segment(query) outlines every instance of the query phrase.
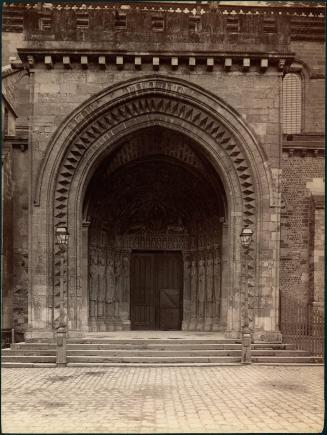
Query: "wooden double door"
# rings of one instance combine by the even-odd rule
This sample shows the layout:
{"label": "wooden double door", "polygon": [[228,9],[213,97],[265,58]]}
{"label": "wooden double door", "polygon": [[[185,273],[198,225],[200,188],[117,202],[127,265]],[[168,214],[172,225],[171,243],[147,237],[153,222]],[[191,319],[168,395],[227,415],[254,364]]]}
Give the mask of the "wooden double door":
{"label": "wooden double door", "polygon": [[136,330],[180,330],[182,319],[182,299],[183,277],[183,269],[182,256],[180,252],[156,252],[136,251],[132,253],[131,264],[131,329]]}

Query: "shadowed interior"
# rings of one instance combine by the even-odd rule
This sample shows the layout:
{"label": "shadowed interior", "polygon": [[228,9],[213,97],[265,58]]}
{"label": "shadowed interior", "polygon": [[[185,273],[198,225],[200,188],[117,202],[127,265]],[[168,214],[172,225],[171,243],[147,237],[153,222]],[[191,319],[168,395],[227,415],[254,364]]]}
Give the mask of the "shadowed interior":
{"label": "shadowed interior", "polygon": [[[204,329],[206,320],[212,324],[213,318],[220,319],[219,306],[220,290],[220,270],[214,270],[215,260],[220,259],[221,228],[226,212],[226,200],[221,181],[207,160],[196,152],[196,144],[183,135],[161,128],[148,128],[129,138],[117,146],[114,152],[101,163],[89,184],[84,203],[84,217],[90,222],[89,233],[89,325],[90,331],[121,329],[163,329],[158,319],[163,317],[159,300],[175,300],[175,309],[180,312],[180,321],[172,319],[173,329],[179,329],[183,318],[183,328]],[[158,280],[159,275],[171,277],[171,281],[162,281],[161,286],[172,287],[170,296],[162,294]],[[162,320],[161,324],[169,330],[169,322]],[[135,315],[135,303],[139,306],[139,312]],[[193,316],[193,326],[186,318]],[[149,253],[142,256],[142,250]],[[175,255],[176,251],[183,255]]]}

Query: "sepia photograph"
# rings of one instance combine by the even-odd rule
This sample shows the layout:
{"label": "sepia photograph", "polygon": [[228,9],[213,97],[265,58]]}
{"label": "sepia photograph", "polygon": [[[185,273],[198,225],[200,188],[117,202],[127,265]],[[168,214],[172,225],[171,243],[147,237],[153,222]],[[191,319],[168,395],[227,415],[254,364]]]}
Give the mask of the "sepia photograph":
{"label": "sepia photograph", "polygon": [[325,159],[325,1],[92,1],[20,2],[14,0],[2,3],[2,217],[1,429],[3,434],[124,434],[323,433],[324,427]]}

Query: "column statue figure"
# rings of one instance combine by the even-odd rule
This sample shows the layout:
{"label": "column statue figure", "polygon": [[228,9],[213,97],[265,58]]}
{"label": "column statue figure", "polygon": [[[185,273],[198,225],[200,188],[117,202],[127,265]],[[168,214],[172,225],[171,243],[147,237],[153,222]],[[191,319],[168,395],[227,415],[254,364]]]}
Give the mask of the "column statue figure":
{"label": "column statue figure", "polygon": [[183,321],[182,330],[189,330],[189,326],[191,311],[191,278],[192,280],[191,273],[191,259],[190,255],[185,255],[184,260],[183,288]]}
{"label": "column statue figure", "polygon": [[103,317],[104,315],[104,307],[106,291],[106,253],[104,248],[100,248],[99,251],[99,259],[98,263],[99,277],[98,303],[98,317]]}
{"label": "column statue figure", "polygon": [[197,270],[197,263],[193,256],[193,260],[191,262],[191,279],[190,277],[191,283],[191,318],[189,328],[190,330],[194,330],[196,327],[197,302],[197,281],[198,277]]}
{"label": "column statue figure", "polygon": [[114,316],[117,321],[119,318],[119,304],[121,300],[122,284],[122,264],[121,257],[120,253],[116,253],[115,258],[114,275],[115,273],[115,283],[114,304]]}
{"label": "column statue figure", "polygon": [[122,324],[122,329],[130,328],[130,311],[129,307],[130,287],[130,265],[129,252],[123,250],[121,260],[121,280],[120,278],[121,286],[121,296],[119,308],[119,317]]}
{"label": "column statue figure", "polygon": [[214,313],[215,323],[218,324],[220,320],[221,295],[221,261],[218,248],[217,250],[216,248],[214,255],[214,302],[215,300],[214,307]]}
{"label": "column statue figure", "polygon": [[89,261],[90,266],[89,267],[89,304],[90,302],[89,313],[90,317],[95,318],[97,317],[97,306],[98,288],[99,284],[98,273],[98,257],[97,252],[95,248],[90,248]]}
{"label": "column statue figure", "polygon": [[122,302],[125,302],[124,303],[128,302],[129,297],[130,285],[130,263],[128,254],[127,253],[123,256],[122,263],[122,280],[121,278],[122,284]]}
{"label": "column statue figure", "polygon": [[115,285],[114,264],[114,260],[112,251],[109,250],[107,256],[106,278],[106,302],[108,303],[112,303],[114,298],[115,289]]}
{"label": "column statue figure", "polygon": [[107,330],[112,330],[113,328],[112,324],[114,316],[114,305],[115,283],[115,264],[112,250],[108,250],[107,258],[106,279],[107,284],[106,293],[106,309],[105,314],[106,316]]}
{"label": "column statue figure", "polygon": [[213,258],[211,250],[207,251],[206,268],[206,297],[205,316],[206,320],[205,321],[205,330],[210,331],[212,327],[213,309],[213,282],[214,276]]}
{"label": "column statue figure", "polygon": [[204,312],[205,292],[205,268],[204,259],[201,254],[199,261],[198,262],[198,317],[198,321],[197,328],[198,330],[202,330],[203,326]]}

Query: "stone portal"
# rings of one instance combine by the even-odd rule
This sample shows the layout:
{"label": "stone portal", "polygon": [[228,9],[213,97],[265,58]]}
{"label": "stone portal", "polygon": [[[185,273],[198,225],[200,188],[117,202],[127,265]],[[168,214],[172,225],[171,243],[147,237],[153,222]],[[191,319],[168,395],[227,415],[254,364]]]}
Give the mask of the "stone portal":
{"label": "stone portal", "polygon": [[208,162],[196,152],[196,145],[184,136],[162,128],[146,128],[117,146],[116,151],[104,160],[96,171],[89,185],[84,202],[84,219],[90,223],[88,229],[88,327],[90,331],[105,331],[127,329],[161,329],[218,330],[227,314],[221,312],[221,245],[223,225],[225,218],[225,199],[221,181]]}
{"label": "stone portal", "polygon": [[[70,337],[82,335],[91,329],[102,330],[130,328],[130,293],[124,283],[129,283],[130,255],[135,250],[181,251],[183,258],[183,303],[182,328],[192,330],[224,330],[227,337],[239,339],[246,305],[249,313],[249,324],[255,338],[270,340],[281,339],[278,328],[279,302],[278,270],[279,252],[279,220],[278,171],[272,171],[258,142],[240,114],[204,89],[180,79],[155,75],[131,80],[113,86],[94,96],[68,117],[53,137],[35,183],[30,254],[32,283],[29,295],[30,325],[27,338],[51,337],[58,326],[63,302],[63,317],[67,325]],[[253,229],[254,235],[249,253],[247,276],[243,273],[239,234],[244,226]],[[54,236],[57,227],[66,226],[70,235],[67,249],[63,255],[56,244]],[[115,298],[113,315],[106,305]],[[248,284],[248,303],[245,302],[244,284]],[[59,280],[61,263],[65,266]]]}

